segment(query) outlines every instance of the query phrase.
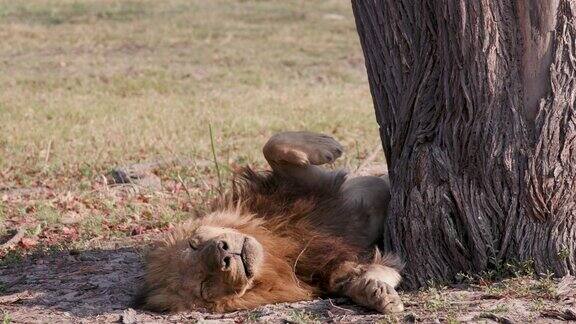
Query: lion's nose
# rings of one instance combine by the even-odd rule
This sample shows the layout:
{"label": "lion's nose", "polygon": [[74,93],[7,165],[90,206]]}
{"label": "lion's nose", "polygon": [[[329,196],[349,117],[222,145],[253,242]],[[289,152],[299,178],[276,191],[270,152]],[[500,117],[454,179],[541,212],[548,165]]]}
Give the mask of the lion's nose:
{"label": "lion's nose", "polygon": [[221,251],[227,251],[229,250],[229,246],[227,242],[225,240],[221,240],[217,243],[218,245],[218,249]]}
{"label": "lion's nose", "polygon": [[225,271],[230,270],[231,262],[231,256],[227,255],[222,258],[222,270]]}
{"label": "lion's nose", "polygon": [[222,240],[217,243],[217,247],[220,257],[220,261],[221,269],[222,271],[226,271],[230,270],[232,262],[232,256],[230,252],[229,251],[229,246],[227,242],[223,240]]}

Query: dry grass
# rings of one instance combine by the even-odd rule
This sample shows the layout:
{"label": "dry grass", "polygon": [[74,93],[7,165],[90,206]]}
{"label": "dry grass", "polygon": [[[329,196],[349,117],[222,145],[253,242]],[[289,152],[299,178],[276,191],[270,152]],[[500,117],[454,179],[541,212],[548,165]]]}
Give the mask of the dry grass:
{"label": "dry grass", "polygon": [[260,161],[259,148],[270,133],[284,129],[308,129],[333,133],[354,149],[357,140],[360,150],[370,148],[378,139],[360,50],[349,7],[340,1],[93,1],[9,1],[0,2],[1,32],[0,57],[2,66],[0,102],[2,126],[1,169],[9,181],[17,181],[27,175],[44,179],[58,175],[78,176],[87,168],[98,171],[116,164],[163,156],[184,156],[209,160],[208,123],[214,124],[219,154],[227,160]]}
{"label": "dry grass", "polygon": [[[346,145],[348,152],[341,164],[355,168],[378,142],[378,134],[358,40],[349,3],[339,0],[298,1],[146,0],[140,1],[118,0],[0,0],[0,121],[0,188],[46,187],[54,192],[21,199],[0,199],[0,218],[6,220],[4,231],[26,224],[58,229],[71,212],[81,214],[79,224],[70,225],[85,239],[111,234],[128,236],[135,225],[143,222],[147,228],[161,228],[204,206],[203,200],[212,194],[216,173],[212,162],[208,124],[214,128],[215,150],[226,180],[232,166],[246,163],[263,165],[260,147],[273,132],[289,129],[306,129],[333,134]],[[156,171],[165,182],[164,192],[151,194],[144,198],[112,194],[98,185],[99,177],[112,167],[143,161],[174,158],[188,161],[185,166],[175,165]],[[192,206],[183,206],[188,200],[178,187],[180,176],[193,195]]]}

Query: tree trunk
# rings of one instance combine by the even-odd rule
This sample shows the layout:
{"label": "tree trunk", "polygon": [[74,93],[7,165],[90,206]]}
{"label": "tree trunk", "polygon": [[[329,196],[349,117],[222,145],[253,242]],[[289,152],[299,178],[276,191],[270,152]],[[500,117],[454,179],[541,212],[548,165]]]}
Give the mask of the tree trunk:
{"label": "tree trunk", "polygon": [[553,271],[557,276],[576,272],[576,121],[575,111],[576,81],[576,2],[567,0],[352,0],[357,27],[365,57],[370,86],[392,183],[392,193],[384,246],[398,252],[406,261],[405,285],[410,288],[424,286],[431,280],[452,281],[460,273],[477,273],[496,268],[509,261],[532,261],[537,273]]}

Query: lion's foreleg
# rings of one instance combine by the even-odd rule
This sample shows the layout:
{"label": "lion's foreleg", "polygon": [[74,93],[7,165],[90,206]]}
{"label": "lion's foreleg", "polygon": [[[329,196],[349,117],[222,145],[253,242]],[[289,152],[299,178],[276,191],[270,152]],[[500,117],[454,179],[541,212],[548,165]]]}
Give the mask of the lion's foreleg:
{"label": "lion's foreleg", "polygon": [[330,276],[329,288],[330,292],[340,294],[348,297],[359,304],[376,310],[382,313],[390,313],[403,311],[403,305],[398,293],[393,289],[397,286],[401,279],[399,271],[392,267],[378,263],[364,264],[360,264],[353,262],[343,262]]}

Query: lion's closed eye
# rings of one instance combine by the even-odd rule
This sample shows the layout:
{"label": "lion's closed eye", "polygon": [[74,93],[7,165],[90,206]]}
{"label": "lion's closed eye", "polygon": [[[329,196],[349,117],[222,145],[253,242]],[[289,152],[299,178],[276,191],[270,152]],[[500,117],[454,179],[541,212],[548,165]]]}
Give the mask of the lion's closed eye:
{"label": "lion's closed eye", "polygon": [[208,280],[203,280],[200,285],[200,289],[199,294],[201,298],[205,301],[207,301],[207,300],[204,295],[204,288],[205,284],[207,281]]}
{"label": "lion's closed eye", "polygon": [[188,243],[190,248],[195,251],[198,250],[198,246],[196,242],[190,241]]}

